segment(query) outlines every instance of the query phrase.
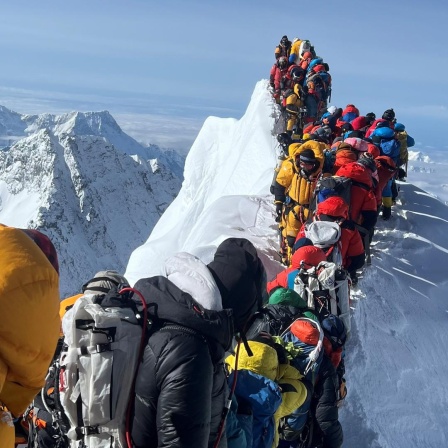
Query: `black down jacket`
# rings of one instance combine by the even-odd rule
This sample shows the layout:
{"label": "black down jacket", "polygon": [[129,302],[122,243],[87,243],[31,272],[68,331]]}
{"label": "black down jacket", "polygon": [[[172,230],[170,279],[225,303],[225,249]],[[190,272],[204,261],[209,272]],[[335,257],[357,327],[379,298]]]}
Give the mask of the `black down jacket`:
{"label": "black down jacket", "polygon": [[[227,396],[227,385],[223,362],[225,350],[229,347],[233,333],[231,310],[215,311],[204,310],[189,294],[182,291],[165,277],[154,277],[137,281],[135,288],[142,293],[149,307],[149,314],[155,317],[155,329],[151,332],[137,376],[132,431],[133,447],[145,448],[168,447],[190,447],[205,448],[213,445],[216,438],[221,417]],[[225,445],[225,437],[221,446]]]}
{"label": "black down jacket", "polygon": [[341,448],[343,441],[343,432],[342,427],[338,419],[338,408],[337,404],[339,384],[338,375],[329,358],[325,355],[319,370],[319,376],[315,388],[314,406],[314,414],[316,423],[315,430],[314,441],[320,440],[323,448]]}
{"label": "black down jacket", "polygon": [[[242,238],[229,238],[219,245],[212,261],[204,268],[210,277],[204,283],[214,283],[218,290],[223,310],[218,311],[206,310],[197,302],[205,297],[198,293],[201,283],[195,288],[191,281],[176,283],[182,285],[189,284],[191,293],[197,300],[164,277],[155,277],[139,280],[135,286],[144,296],[155,326],[149,337],[137,375],[133,421],[131,432],[134,446],[144,448],[161,447],[204,448],[213,446],[217,438],[221,418],[227,397],[227,385],[223,362],[225,353],[230,346],[235,328],[241,331],[263,300],[263,293],[266,289],[266,273],[255,248],[251,242]],[[198,281],[198,271],[190,272],[192,280]],[[224,436],[219,446],[226,447],[226,441]]]}

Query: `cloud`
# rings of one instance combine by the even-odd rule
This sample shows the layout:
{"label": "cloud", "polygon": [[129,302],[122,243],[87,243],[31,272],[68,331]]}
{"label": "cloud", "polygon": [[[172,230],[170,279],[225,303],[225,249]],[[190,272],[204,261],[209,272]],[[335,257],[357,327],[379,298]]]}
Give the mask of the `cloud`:
{"label": "cloud", "polygon": [[401,112],[411,115],[428,118],[437,119],[444,119],[448,118],[448,107],[443,105],[417,105],[419,106],[402,107]]}
{"label": "cloud", "polygon": [[138,141],[146,145],[151,143],[161,147],[175,149],[186,154],[192,145],[197,135],[203,124],[203,120],[192,118],[179,117],[175,120],[170,116],[164,116],[149,114],[126,114],[118,113],[113,116],[124,131]]}

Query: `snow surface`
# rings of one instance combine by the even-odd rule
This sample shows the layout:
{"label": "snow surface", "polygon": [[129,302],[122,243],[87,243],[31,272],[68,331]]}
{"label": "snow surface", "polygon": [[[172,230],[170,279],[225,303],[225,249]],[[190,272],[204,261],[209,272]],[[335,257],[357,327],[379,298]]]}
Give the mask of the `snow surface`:
{"label": "snow surface", "polygon": [[[352,292],[352,335],[346,349],[348,396],[340,413],[345,438],[344,447],[377,448],[448,447],[448,308],[446,302],[448,287],[448,209],[442,201],[448,201],[448,193],[444,157],[436,151],[427,154],[414,147],[410,159],[408,183],[400,183],[401,191],[390,222],[379,221],[373,244],[372,265],[364,270],[357,289]],[[160,274],[163,261],[178,251],[189,251],[208,263],[218,244],[228,237],[246,237],[254,243],[266,267],[269,279],[284,268],[278,261],[278,242],[272,196],[268,193],[276,160],[276,142],[271,132],[276,122],[276,112],[267,88],[267,81],[259,81],[256,86],[246,113],[240,120],[209,118],[205,123],[187,157],[183,185],[179,194],[160,219],[146,242],[132,253],[125,275],[133,284],[140,278]]]}

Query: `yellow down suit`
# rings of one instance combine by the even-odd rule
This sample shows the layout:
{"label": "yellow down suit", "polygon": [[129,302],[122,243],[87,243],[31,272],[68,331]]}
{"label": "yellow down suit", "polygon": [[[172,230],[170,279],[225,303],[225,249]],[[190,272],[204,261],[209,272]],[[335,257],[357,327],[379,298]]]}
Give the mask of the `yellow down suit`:
{"label": "yellow down suit", "polygon": [[[286,198],[284,213],[284,219],[282,225],[283,229],[282,233],[284,237],[295,237],[308,217],[309,211],[309,205],[313,195],[316,182],[323,165],[324,157],[323,151],[326,147],[325,143],[309,140],[302,144],[297,143],[289,145],[289,151],[290,157],[283,162],[277,175],[276,182],[280,185],[285,188]],[[310,175],[301,170],[298,165],[297,156],[306,149],[312,150],[319,165],[316,170]]]}
{"label": "yellow down suit", "polygon": [[5,421],[11,415],[16,417],[22,414],[43,386],[45,377],[56,347],[60,329],[58,274],[36,243],[20,229],[0,225],[0,307],[1,313],[0,336],[0,410],[2,419],[0,421],[0,447],[5,448],[14,447],[14,428]]}

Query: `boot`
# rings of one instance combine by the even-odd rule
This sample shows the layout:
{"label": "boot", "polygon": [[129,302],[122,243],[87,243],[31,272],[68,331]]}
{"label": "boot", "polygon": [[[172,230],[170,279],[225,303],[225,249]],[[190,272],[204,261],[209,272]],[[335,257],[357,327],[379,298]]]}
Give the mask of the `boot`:
{"label": "boot", "polygon": [[383,205],[382,210],[382,219],[385,220],[389,220],[391,216],[391,207],[387,207]]}

